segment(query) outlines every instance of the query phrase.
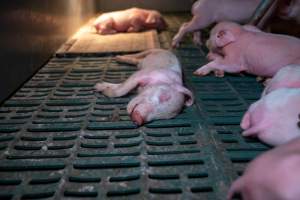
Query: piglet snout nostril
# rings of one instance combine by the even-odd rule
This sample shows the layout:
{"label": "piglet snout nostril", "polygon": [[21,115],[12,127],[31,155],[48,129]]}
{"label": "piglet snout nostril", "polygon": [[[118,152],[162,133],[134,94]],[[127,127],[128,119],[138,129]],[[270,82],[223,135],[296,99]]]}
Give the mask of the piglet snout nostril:
{"label": "piglet snout nostril", "polygon": [[143,117],[140,113],[139,111],[133,111],[131,114],[131,119],[136,125],[141,126],[143,124],[144,124],[145,121]]}

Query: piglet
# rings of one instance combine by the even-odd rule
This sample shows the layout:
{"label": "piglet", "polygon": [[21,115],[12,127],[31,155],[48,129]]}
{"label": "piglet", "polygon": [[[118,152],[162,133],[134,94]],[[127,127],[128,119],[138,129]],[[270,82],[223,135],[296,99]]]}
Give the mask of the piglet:
{"label": "piglet", "polygon": [[261,140],[266,143],[274,146],[283,144],[291,140],[300,136],[300,130],[297,125],[298,121],[298,116],[300,112],[300,89],[281,88],[274,91],[265,96],[258,101],[252,104],[248,110],[244,115],[241,122],[241,126],[244,130],[242,133],[243,136],[257,136]]}
{"label": "piglet", "polygon": [[261,0],[198,0],[193,4],[192,9],[192,13],[193,17],[190,21],[183,24],[180,28],[178,32],[174,37],[172,43],[172,47],[178,47],[180,42],[185,35],[190,32],[194,32],[194,43],[201,45],[201,34],[200,30],[205,28],[214,23],[226,20],[226,21],[245,22],[250,19],[250,18],[254,12],[260,1]]}
{"label": "piglet", "polygon": [[300,192],[299,188],[300,182],[300,172],[299,168],[300,164],[300,139],[296,139],[281,146],[275,148],[259,156],[248,165],[243,175],[235,181],[233,183],[230,188],[227,196],[227,200],[231,200],[234,194],[240,194],[243,200],[299,200],[300,196]]}
{"label": "piglet", "polygon": [[102,14],[96,19],[93,25],[98,33],[104,35],[109,34],[113,34],[121,32],[138,32],[151,29],[156,29],[160,31],[166,29],[167,25],[161,14],[157,11],[153,10],[149,10],[137,8],[132,8],[126,10],[111,12]]}
{"label": "piglet", "polygon": [[300,88],[300,65],[288,65],[288,66],[281,68],[272,79],[268,79],[266,82],[266,86],[262,94],[262,96],[264,96],[273,91],[280,88]]}
{"label": "piglet", "polygon": [[279,69],[290,64],[300,64],[300,41],[298,38],[279,34],[265,33],[250,25],[242,26],[232,22],[220,22],[212,30],[208,41],[211,52],[218,50],[219,54],[216,53],[211,55],[211,61],[194,72],[195,75],[203,76],[208,74],[212,71],[218,71],[219,76],[223,76],[224,72],[237,73],[244,71],[256,75],[266,77],[273,77]]}
{"label": "piglet", "polygon": [[119,97],[125,95],[130,91],[137,87],[138,87],[138,95],[130,101],[127,107],[127,111],[134,123],[138,125],[141,125],[152,120],[159,119],[167,119],[175,117],[182,109],[183,105],[190,106],[193,104],[193,96],[192,92],[183,86],[181,66],[175,55],[169,51],[161,49],[152,49],[136,54],[121,56],[116,57],[117,61],[133,64],[138,66],[139,70],[129,77],[125,82],[118,84],[104,82],[95,84],[95,89],[100,92],[109,97]]}

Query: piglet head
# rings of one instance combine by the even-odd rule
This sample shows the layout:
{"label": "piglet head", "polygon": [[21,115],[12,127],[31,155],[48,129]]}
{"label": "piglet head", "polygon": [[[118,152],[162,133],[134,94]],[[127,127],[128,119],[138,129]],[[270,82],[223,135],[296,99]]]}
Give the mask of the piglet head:
{"label": "piglet head", "polygon": [[149,117],[148,117],[153,110],[153,109],[152,105],[143,101],[135,105],[130,114],[130,117],[133,122],[137,125],[140,126],[147,122],[148,121],[150,121]]}
{"label": "piglet head", "polygon": [[160,85],[156,86],[150,86],[146,88],[136,97],[130,101],[127,107],[127,111],[130,115],[131,119],[135,124],[139,126],[147,122],[157,119],[169,119],[176,116],[181,110],[184,105],[188,106],[192,105],[193,101],[193,97],[191,92],[185,88],[181,86],[182,90],[180,91],[172,87],[165,85]]}
{"label": "piglet head", "polygon": [[231,43],[236,41],[238,36],[240,33],[242,29],[243,28],[239,25],[235,23],[229,22],[222,22],[218,24],[211,30],[209,41],[208,40],[207,44],[210,49],[213,49],[222,48]]}
{"label": "piglet head", "polygon": [[165,30],[167,28],[167,24],[159,12],[155,11],[153,11],[149,13],[146,19],[145,23],[148,28],[152,28],[160,30],[158,31]]}

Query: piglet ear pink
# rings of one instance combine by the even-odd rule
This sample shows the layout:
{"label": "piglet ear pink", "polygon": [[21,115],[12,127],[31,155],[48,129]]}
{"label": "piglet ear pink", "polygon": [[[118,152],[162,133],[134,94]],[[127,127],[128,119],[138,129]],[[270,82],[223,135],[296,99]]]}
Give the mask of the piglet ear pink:
{"label": "piglet ear pink", "polygon": [[174,86],[177,91],[182,93],[184,94],[186,98],[185,103],[186,106],[190,106],[192,105],[194,101],[194,97],[192,92],[186,88],[181,85],[178,84]]}
{"label": "piglet ear pink", "polygon": [[221,30],[217,33],[216,38],[216,43],[217,47],[223,47],[230,43],[235,41],[235,37],[231,31],[227,30]]}
{"label": "piglet ear pink", "polygon": [[251,120],[250,112],[248,110],[244,115],[242,119],[240,124],[241,128],[245,130],[246,129],[250,128],[251,124],[250,120]]}
{"label": "piglet ear pink", "polygon": [[155,24],[156,23],[156,19],[154,15],[153,14],[149,14],[147,18],[146,19],[145,23],[148,24]]}
{"label": "piglet ear pink", "polygon": [[247,111],[244,115],[240,124],[241,128],[245,130],[242,133],[243,136],[252,136],[257,135],[260,129],[259,130],[259,126],[251,125],[251,115],[250,111]]}
{"label": "piglet ear pink", "polygon": [[259,126],[254,126],[252,127],[251,127],[248,129],[242,132],[242,135],[246,137],[251,136],[255,136],[259,134],[260,130]]}

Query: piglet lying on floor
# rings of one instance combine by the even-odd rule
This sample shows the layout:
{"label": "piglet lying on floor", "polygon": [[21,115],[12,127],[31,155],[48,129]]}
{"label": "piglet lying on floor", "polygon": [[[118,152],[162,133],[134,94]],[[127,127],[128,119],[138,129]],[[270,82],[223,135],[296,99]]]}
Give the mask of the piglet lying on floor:
{"label": "piglet lying on floor", "polygon": [[300,136],[300,129],[297,124],[299,120],[300,106],[300,89],[292,89],[282,88],[274,91],[263,97],[258,101],[252,104],[248,110],[243,117],[241,124],[241,127],[244,129],[243,136],[257,136],[261,140],[266,143],[272,145],[280,145]]}
{"label": "piglet lying on floor", "polygon": [[201,76],[206,75],[213,71],[219,76],[223,76],[224,72],[237,73],[244,71],[256,75],[266,77],[273,77],[279,69],[290,64],[300,64],[300,40],[297,38],[285,35],[267,33],[263,32],[252,26],[248,25],[244,26],[231,22],[221,22],[214,27],[211,32],[209,41],[208,42],[210,50],[209,59],[212,61],[195,71],[194,74]]}
{"label": "piglet lying on floor", "polygon": [[140,70],[131,75],[125,82],[118,84],[104,82],[95,84],[95,89],[100,92],[109,97],[119,97],[125,95],[138,86],[138,95],[130,101],[127,107],[127,111],[131,118],[137,125],[141,125],[152,120],[159,119],[167,119],[175,117],[182,109],[183,105],[190,106],[193,104],[193,93],[183,86],[181,66],[178,60],[174,54],[166,50],[158,49],[152,49],[140,53],[115,57],[118,61],[137,65]]}
{"label": "piglet lying on floor", "polygon": [[280,88],[300,88],[300,65],[289,65],[285,67],[284,67],[277,72],[275,76],[271,79],[268,79],[266,82],[266,86],[262,94],[262,96],[264,96],[273,91]]}
{"label": "piglet lying on floor", "polygon": [[299,186],[300,184],[300,172],[299,168],[300,164],[300,139],[296,139],[286,144],[278,147],[263,154],[250,163],[247,167],[243,175],[232,184],[227,196],[227,200],[232,200],[234,193],[239,193],[243,200],[299,200],[300,194]]}
{"label": "piglet lying on floor", "polygon": [[95,21],[93,25],[97,31],[97,33],[104,35],[109,34],[114,34],[120,32],[138,32],[151,29],[163,30],[168,26],[159,12],[154,10],[149,10],[137,8],[133,8],[125,10],[106,13],[99,16]]}

